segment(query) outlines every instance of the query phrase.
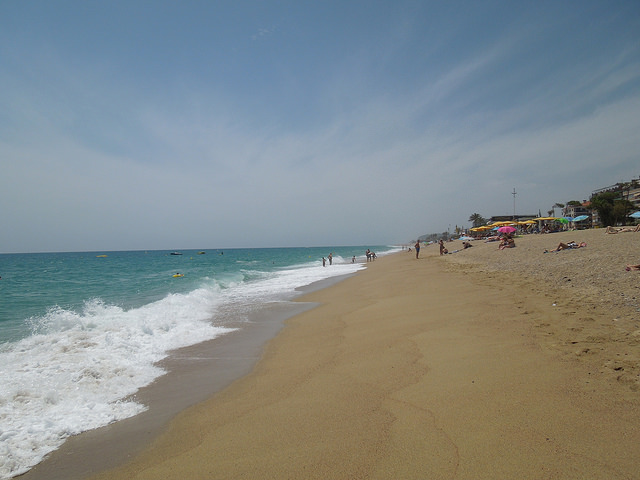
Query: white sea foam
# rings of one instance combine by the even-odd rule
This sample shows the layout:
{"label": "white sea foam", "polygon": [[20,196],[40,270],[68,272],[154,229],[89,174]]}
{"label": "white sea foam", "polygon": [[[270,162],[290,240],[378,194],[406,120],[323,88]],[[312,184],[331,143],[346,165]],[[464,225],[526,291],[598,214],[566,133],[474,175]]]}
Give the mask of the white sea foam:
{"label": "white sea foam", "polygon": [[269,277],[255,283],[245,283],[237,286],[232,293],[235,296],[241,297],[247,300],[254,300],[271,301],[280,297],[293,294],[297,288],[308,285],[321,280],[338,276],[354,273],[359,270],[365,268],[362,264],[334,264],[331,268],[323,267],[319,264],[304,268],[289,268],[276,271],[270,274]]}
{"label": "white sea foam", "polygon": [[0,376],[3,380],[0,390],[0,478],[8,478],[23,473],[40,461],[48,453],[58,448],[69,436],[138,414],[147,408],[128,397],[164,373],[155,363],[165,357],[170,350],[193,344],[226,333],[229,329],[213,326],[209,320],[221,298],[218,291],[202,288],[185,295],[170,295],[160,301],[129,311],[95,300],[87,301],[81,314],[59,308],[51,309],[44,317],[32,320],[36,334],[12,345],[5,345],[0,354]]}
{"label": "white sea foam", "polygon": [[86,301],[80,313],[57,307],[50,309],[45,316],[31,319],[33,335],[18,342],[2,345],[0,350],[0,478],[10,478],[25,472],[62,444],[67,437],[138,414],[147,408],[132,397],[138,389],[150,383],[164,373],[156,364],[172,350],[201,342],[233,330],[215,324],[216,312],[223,307],[254,305],[293,298],[296,288],[327,278],[353,273],[365,267],[362,263],[351,263],[351,259],[335,258],[332,266],[325,267],[318,261],[268,272],[252,270],[252,262],[245,263],[246,270],[231,273],[225,278],[203,278],[204,285],[186,294],[171,294],[159,301],[131,310],[107,304],[98,299]]}

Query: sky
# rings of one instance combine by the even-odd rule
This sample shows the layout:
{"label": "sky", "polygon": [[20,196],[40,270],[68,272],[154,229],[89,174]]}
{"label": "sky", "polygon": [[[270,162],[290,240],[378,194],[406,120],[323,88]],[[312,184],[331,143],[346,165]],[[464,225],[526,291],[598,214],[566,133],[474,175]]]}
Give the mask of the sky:
{"label": "sky", "polygon": [[640,1],[566,1],[302,1],[0,0],[0,253],[27,252],[400,244],[424,235],[470,226],[469,216],[513,215],[547,213],[555,203],[588,199],[594,190],[640,177]]}

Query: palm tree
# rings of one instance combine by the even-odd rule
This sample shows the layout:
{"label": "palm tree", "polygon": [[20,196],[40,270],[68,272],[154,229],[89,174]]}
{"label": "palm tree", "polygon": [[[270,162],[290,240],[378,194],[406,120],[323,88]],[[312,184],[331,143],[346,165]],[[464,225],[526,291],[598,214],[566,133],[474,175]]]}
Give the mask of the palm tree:
{"label": "palm tree", "polygon": [[486,219],[479,214],[475,213],[470,216],[468,221],[471,222],[473,227],[478,227],[486,224],[487,223]]}

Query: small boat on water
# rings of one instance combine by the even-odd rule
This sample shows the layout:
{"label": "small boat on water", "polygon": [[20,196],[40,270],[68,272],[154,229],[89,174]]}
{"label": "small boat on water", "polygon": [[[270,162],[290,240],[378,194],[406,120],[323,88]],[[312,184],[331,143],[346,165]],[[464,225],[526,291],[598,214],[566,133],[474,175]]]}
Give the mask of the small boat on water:
{"label": "small boat on water", "polygon": [[207,252],[203,251],[199,251],[198,254],[199,255],[205,254]]}
{"label": "small boat on water", "polygon": [[169,255],[182,255],[182,253],[178,252],[173,252]]}

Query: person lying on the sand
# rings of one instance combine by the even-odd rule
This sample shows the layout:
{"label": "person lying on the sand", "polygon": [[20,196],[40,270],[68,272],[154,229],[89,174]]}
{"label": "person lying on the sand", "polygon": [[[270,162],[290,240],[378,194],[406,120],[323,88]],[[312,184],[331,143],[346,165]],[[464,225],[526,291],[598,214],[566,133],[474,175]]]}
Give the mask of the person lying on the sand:
{"label": "person lying on the sand", "polygon": [[574,241],[572,241],[567,243],[560,242],[557,248],[553,250],[549,251],[550,250],[545,250],[544,253],[562,251],[560,250],[570,249],[574,249],[586,247],[587,245],[584,241],[579,244]]}
{"label": "person lying on the sand", "polygon": [[638,265],[626,265],[626,269],[627,271],[636,270],[640,270],[640,264],[636,264]]}
{"label": "person lying on the sand", "polygon": [[640,224],[639,224],[634,227],[617,227],[607,226],[605,232],[605,233],[610,234],[614,234],[626,232],[636,232],[640,231]]}

